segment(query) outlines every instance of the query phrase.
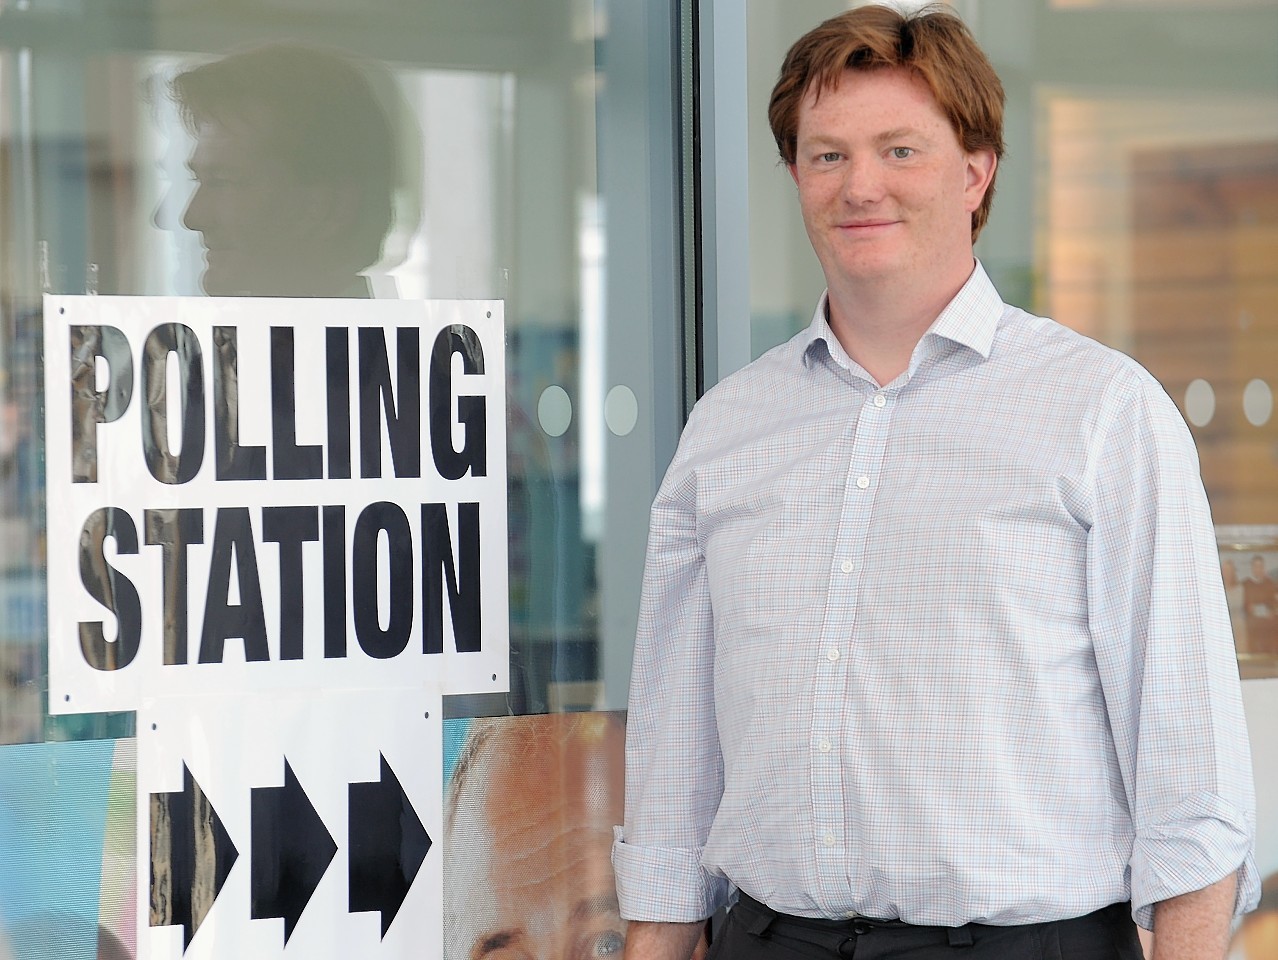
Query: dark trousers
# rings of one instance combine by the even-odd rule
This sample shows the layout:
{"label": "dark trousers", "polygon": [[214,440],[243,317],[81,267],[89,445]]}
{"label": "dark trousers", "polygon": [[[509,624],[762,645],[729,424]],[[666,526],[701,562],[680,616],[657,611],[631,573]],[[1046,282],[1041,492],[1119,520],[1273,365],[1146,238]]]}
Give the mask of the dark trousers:
{"label": "dark trousers", "polygon": [[785,960],[807,958],[830,960],[1015,960],[1141,960],[1143,955],[1128,903],[1115,904],[1080,918],[1015,926],[996,926],[970,923],[957,928],[918,926],[896,921],[849,920],[845,921],[815,920],[781,914],[742,894],[711,948],[707,960]]}

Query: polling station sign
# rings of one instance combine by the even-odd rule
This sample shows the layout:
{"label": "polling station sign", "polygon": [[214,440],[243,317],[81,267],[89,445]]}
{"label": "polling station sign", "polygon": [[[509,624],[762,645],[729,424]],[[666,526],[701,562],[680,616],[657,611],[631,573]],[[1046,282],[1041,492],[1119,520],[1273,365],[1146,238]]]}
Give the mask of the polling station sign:
{"label": "polling station sign", "polygon": [[490,301],[391,301],[51,296],[45,298],[45,398],[50,712],[129,711],[153,697],[408,687],[445,693],[485,692],[509,688],[503,304]]}

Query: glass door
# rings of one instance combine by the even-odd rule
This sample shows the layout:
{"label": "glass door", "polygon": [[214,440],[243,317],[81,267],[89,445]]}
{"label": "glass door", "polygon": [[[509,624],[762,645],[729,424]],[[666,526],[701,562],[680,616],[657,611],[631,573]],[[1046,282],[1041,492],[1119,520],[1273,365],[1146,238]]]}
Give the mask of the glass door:
{"label": "glass door", "polygon": [[[487,937],[551,935],[589,944],[589,957],[614,952],[625,935],[611,893],[610,826],[621,821],[621,738],[649,503],[675,445],[685,409],[687,294],[682,233],[690,109],[691,5],[668,0],[432,0],[425,2],[94,0],[5,0],[0,10],[0,764],[0,957],[200,956],[259,938],[269,952],[368,940],[362,955],[408,956],[394,935],[417,911],[443,918],[441,946],[416,944],[414,956],[470,956]],[[127,297],[185,317],[186,303],[212,301],[213,330],[232,329],[240,297],[344,304],[354,329],[374,301],[499,301],[505,381],[489,394],[506,443],[488,454],[504,461],[502,615],[510,678],[501,688],[444,694],[423,734],[395,731],[382,755],[419,823],[393,835],[386,894],[375,865],[362,872],[353,807],[377,765],[325,801],[311,795],[299,760],[237,799],[219,795],[219,769],[200,744],[240,737],[246,771],[263,744],[235,725],[260,708],[301,729],[334,709],[319,693],[278,698],[250,683],[243,704],[212,719],[149,688],[157,712],[69,712],[49,678],[51,636],[48,612],[62,603],[96,603],[107,648],[125,634],[119,577],[94,592],[83,569],[49,563],[48,520],[68,508],[58,483],[47,483],[45,437],[63,436],[68,425],[44,423],[46,304],[94,296],[118,312]],[[214,595],[181,577],[174,556],[212,566],[219,549],[213,528],[167,540],[137,519],[140,555],[165,549],[164,584],[139,581],[197,628]],[[290,594],[284,575],[265,605],[263,658],[284,659],[285,608],[317,626],[328,594]],[[95,340],[81,386],[96,430],[111,425],[112,350]],[[391,630],[394,560],[387,526],[369,540],[377,630]],[[218,603],[238,617],[250,605],[243,539],[222,550],[232,575]],[[124,570],[128,550],[119,524],[84,528],[99,566]],[[171,401],[189,386],[190,349],[164,345],[156,377]],[[227,665],[251,677],[256,650],[243,623],[226,634]],[[226,448],[251,449],[269,412],[244,406]],[[294,531],[299,569],[320,569],[319,537]],[[584,875],[600,888],[588,917],[570,909]],[[460,602],[448,572],[441,581],[406,588]],[[322,656],[319,626],[298,627],[305,656]],[[161,762],[177,785],[152,789],[146,767]],[[257,539],[258,562],[284,556],[284,542]],[[557,817],[554,837],[538,851],[529,832]],[[167,756],[162,718],[186,726]],[[463,407],[452,407],[445,428],[458,448]],[[324,588],[353,589],[361,571],[346,569]],[[200,506],[175,487],[171,516]],[[457,350],[448,359],[460,376],[478,375]],[[500,869],[512,857],[535,862],[519,876]],[[176,861],[188,831],[195,872]],[[227,370],[204,345],[207,378]],[[453,574],[467,562],[461,552],[438,559]],[[263,878],[293,862],[302,879]],[[299,821],[316,822],[304,842],[288,831]],[[240,350],[241,384],[256,359]],[[274,465],[253,483],[279,483]],[[209,410],[209,438],[225,428]]]}

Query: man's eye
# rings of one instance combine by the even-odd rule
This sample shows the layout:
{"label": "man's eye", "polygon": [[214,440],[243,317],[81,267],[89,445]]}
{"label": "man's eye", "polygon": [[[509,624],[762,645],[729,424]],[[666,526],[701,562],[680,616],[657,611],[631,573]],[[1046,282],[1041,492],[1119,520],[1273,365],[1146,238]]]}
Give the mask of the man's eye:
{"label": "man's eye", "polygon": [[579,937],[573,945],[573,960],[601,960],[601,957],[615,957],[620,956],[626,945],[626,934],[619,931],[602,931],[597,933],[589,933],[583,937]]}
{"label": "man's eye", "polygon": [[836,162],[840,159],[840,154],[836,152],[827,152],[820,155],[819,159],[820,161],[829,163]]}
{"label": "man's eye", "polygon": [[625,938],[621,932],[614,930],[605,930],[591,940],[588,956],[592,958],[603,958],[620,956],[624,948]]}
{"label": "man's eye", "polygon": [[913,155],[914,151],[912,148],[902,147],[894,147],[891,151],[893,158],[902,160],[906,159]]}

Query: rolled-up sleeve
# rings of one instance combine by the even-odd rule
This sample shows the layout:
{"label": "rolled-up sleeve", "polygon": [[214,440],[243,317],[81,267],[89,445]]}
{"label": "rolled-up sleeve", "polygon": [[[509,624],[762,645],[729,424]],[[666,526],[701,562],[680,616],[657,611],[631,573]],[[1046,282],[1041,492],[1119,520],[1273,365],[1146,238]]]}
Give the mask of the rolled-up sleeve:
{"label": "rolled-up sleeve", "polygon": [[686,922],[705,918],[727,899],[728,881],[705,870],[700,859],[723,789],[722,761],[715,722],[712,674],[714,665],[713,620],[702,547],[698,540],[695,475],[682,448],[667,474],[653,506],[631,685],[627,735],[625,826],[616,830],[613,861],[622,916],[632,920]]}
{"label": "rolled-up sleeve", "polygon": [[1107,419],[1097,424],[1088,555],[1089,621],[1134,836],[1129,863],[1133,916],[1142,927],[1151,928],[1154,903],[1206,887],[1236,871],[1238,882],[1236,913],[1255,907],[1261,886],[1254,861],[1255,805],[1249,748],[1236,659],[1212,524],[1192,438],[1170,399],[1144,371],[1133,371],[1133,379],[1115,386],[1105,406]]}

